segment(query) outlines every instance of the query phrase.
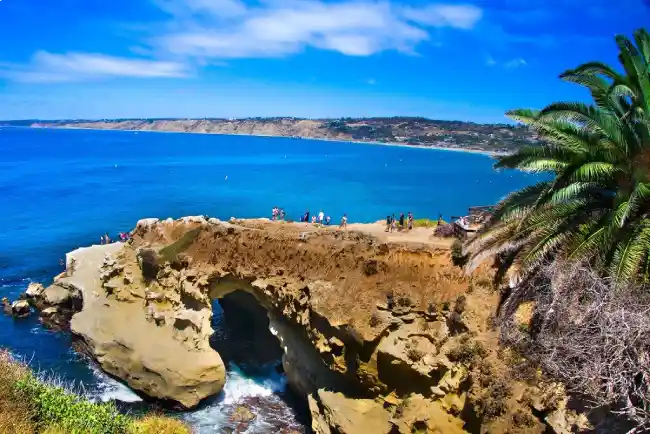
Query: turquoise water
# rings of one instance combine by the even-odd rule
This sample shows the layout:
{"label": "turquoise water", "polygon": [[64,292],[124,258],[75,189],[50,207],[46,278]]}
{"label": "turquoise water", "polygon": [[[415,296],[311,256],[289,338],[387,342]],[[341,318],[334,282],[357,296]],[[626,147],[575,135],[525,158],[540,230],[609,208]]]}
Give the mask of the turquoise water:
{"label": "turquoise water", "polygon": [[[321,209],[336,222],[344,212],[352,222],[368,222],[383,219],[388,214],[412,211],[416,218],[464,214],[469,206],[494,203],[508,192],[533,182],[529,175],[513,172],[498,173],[492,170],[492,159],[486,156],[458,152],[279,138],[107,131],[55,130],[3,128],[0,132],[0,294],[13,299],[32,281],[47,282],[60,271],[59,262],[66,252],[80,246],[96,243],[104,232],[112,234],[131,229],[138,219],[146,217],[175,217],[204,214],[220,218],[269,216],[273,206],[284,207],[289,218],[297,219],[308,209],[314,214]],[[89,392],[106,397],[137,400],[126,388],[107,378],[71,351],[69,335],[44,331],[34,317],[18,322],[0,315],[0,345],[31,360],[34,366],[53,371],[65,379],[81,381]],[[271,378],[261,379],[251,387],[252,381],[233,367],[230,375],[262,395],[278,388],[264,386]],[[239,396],[237,391],[230,390],[231,396]]]}

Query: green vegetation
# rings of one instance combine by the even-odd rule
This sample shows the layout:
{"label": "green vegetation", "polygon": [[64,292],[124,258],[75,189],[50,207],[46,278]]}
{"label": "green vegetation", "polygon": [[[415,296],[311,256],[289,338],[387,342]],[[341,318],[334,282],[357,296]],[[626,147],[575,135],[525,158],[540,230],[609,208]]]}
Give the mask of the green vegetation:
{"label": "green vegetation", "polygon": [[469,259],[469,256],[463,252],[463,246],[461,241],[455,240],[451,247],[451,257],[453,265],[462,268],[466,265]]}
{"label": "green vegetation", "polygon": [[159,255],[163,262],[175,262],[177,259],[179,254],[185,251],[196,239],[201,231],[200,227],[188,231],[180,238],[175,242],[164,248],[160,250]]}
{"label": "green vegetation", "polygon": [[612,277],[616,282],[647,281],[650,274],[650,36],[644,29],[634,32],[634,43],[623,36],[616,37],[623,73],[598,61],[587,63],[560,75],[563,80],[581,85],[590,91],[593,101],[590,105],[578,102],[556,102],[539,111],[522,109],[509,112],[510,117],[531,127],[544,141],[544,145],[523,148],[512,155],[500,157],[495,167],[552,174],[552,178],[515,192],[499,203],[492,219],[475,239],[467,246],[475,259],[498,253],[505,268],[516,265],[523,274],[533,272],[543,263],[556,258],[587,262],[602,275]]}
{"label": "green vegetation", "polygon": [[[423,219],[414,219],[413,222],[413,227],[435,228],[438,227],[438,220],[431,219],[425,218],[421,218]],[[441,221],[441,224],[448,224],[444,221]]]}
{"label": "green vegetation", "polygon": [[0,351],[0,433],[29,434],[41,433],[48,434],[160,434],[190,434],[189,429],[178,420],[157,416],[149,416],[139,419],[120,414],[112,403],[97,404],[74,394],[59,386],[54,385],[39,378],[24,365],[13,360],[7,351]]}

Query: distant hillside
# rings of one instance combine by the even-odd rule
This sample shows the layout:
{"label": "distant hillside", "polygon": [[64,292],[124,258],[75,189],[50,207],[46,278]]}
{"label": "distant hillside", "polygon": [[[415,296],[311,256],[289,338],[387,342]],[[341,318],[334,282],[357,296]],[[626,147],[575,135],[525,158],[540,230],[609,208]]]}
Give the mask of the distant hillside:
{"label": "distant hillside", "polygon": [[92,129],[183,132],[217,134],[232,134],[292,137],[370,142],[395,143],[426,147],[453,148],[486,152],[506,153],[522,146],[537,143],[539,138],[526,127],[503,124],[478,124],[469,122],[432,120],[424,118],[409,117],[319,119],[278,118],[215,119],[123,119],[101,120],[65,120],[49,121],[29,120],[4,122],[5,125],[57,128],[87,128]]}

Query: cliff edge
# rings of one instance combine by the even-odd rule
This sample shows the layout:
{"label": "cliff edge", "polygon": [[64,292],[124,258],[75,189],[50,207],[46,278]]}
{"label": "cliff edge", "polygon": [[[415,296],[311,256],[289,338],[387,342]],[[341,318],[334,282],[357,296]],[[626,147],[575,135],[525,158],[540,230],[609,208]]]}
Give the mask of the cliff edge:
{"label": "cliff edge", "polygon": [[325,230],[299,224],[246,221],[222,222],[197,216],[176,220],[145,219],[137,223],[130,243],[86,248],[68,254],[68,270],[46,289],[33,288],[28,293],[46,321],[62,324],[71,316],[70,329],[81,338],[84,348],[105,370],[146,395],[175,402],[188,408],[221,389],[224,379],[223,362],[209,344],[212,302],[238,291],[248,292],[267,312],[270,327],[284,352],[282,362],[290,385],[308,400],[315,433],[510,432],[570,432],[586,426],[584,418],[567,409],[567,400],[561,385],[544,381],[538,372],[528,370],[520,357],[498,346],[497,332],[489,322],[499,297],[491,288],[491,270],[481,268],[471,277],[451,265],[450,251],[423,244],[385,242],[362,232]]}

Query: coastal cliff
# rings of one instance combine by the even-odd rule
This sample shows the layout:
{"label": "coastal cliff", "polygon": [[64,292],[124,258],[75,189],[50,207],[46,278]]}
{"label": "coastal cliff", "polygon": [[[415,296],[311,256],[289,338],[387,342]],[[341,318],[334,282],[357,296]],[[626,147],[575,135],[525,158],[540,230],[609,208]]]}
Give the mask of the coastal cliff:
{"label": "coastal cliff", "polygon": [[507,153],[522,146],[537,143],[537,136],[526,128],[505,124],[478,124],[469,122],[432,120],[423,118],[405,117],[386,118],[301,119],[297,118],[200,119],[128,119],[87,121],[83,120],[59,121],[23,121],[18,124],[41,128],[69,128],[115,130],[173,132],[290,137],[346,141],[375,142],[437,148],[447,148],[492,153]]}
{"label": "coastal cliff", "polygon": [[560,385],[545,381],[537,371],[528,369],[521,357],[498,346],[497,333],[489,323],[499,298],[490,288],[491,270],[480,269],[471,277],[451,265],[450,251],[423,244],[384,242],[361,232],[318,229],[297,224],[244,221],[223,222],[201,217],[188,217],[177,220],[140,220],[129,243],[97,246],[69,253],[66,271],[48,288],[32,286],[26,296],[39,307],[44,321],[60,325],[68,321],[72,332],[80,338],[82,348],[106,370],[143,394],[188,408],[222,389],[225,371],[219,355],[209,347],[211,306],[216,298],[236,303],[238,294],[246,293],[267,311],[269,326],[283,352],[282,363],[290,386],[308,401],[314,432],[321,434],[339,433],[488,432],[570,432],[587,426],[584,417],[567,409],[567,399]]}

